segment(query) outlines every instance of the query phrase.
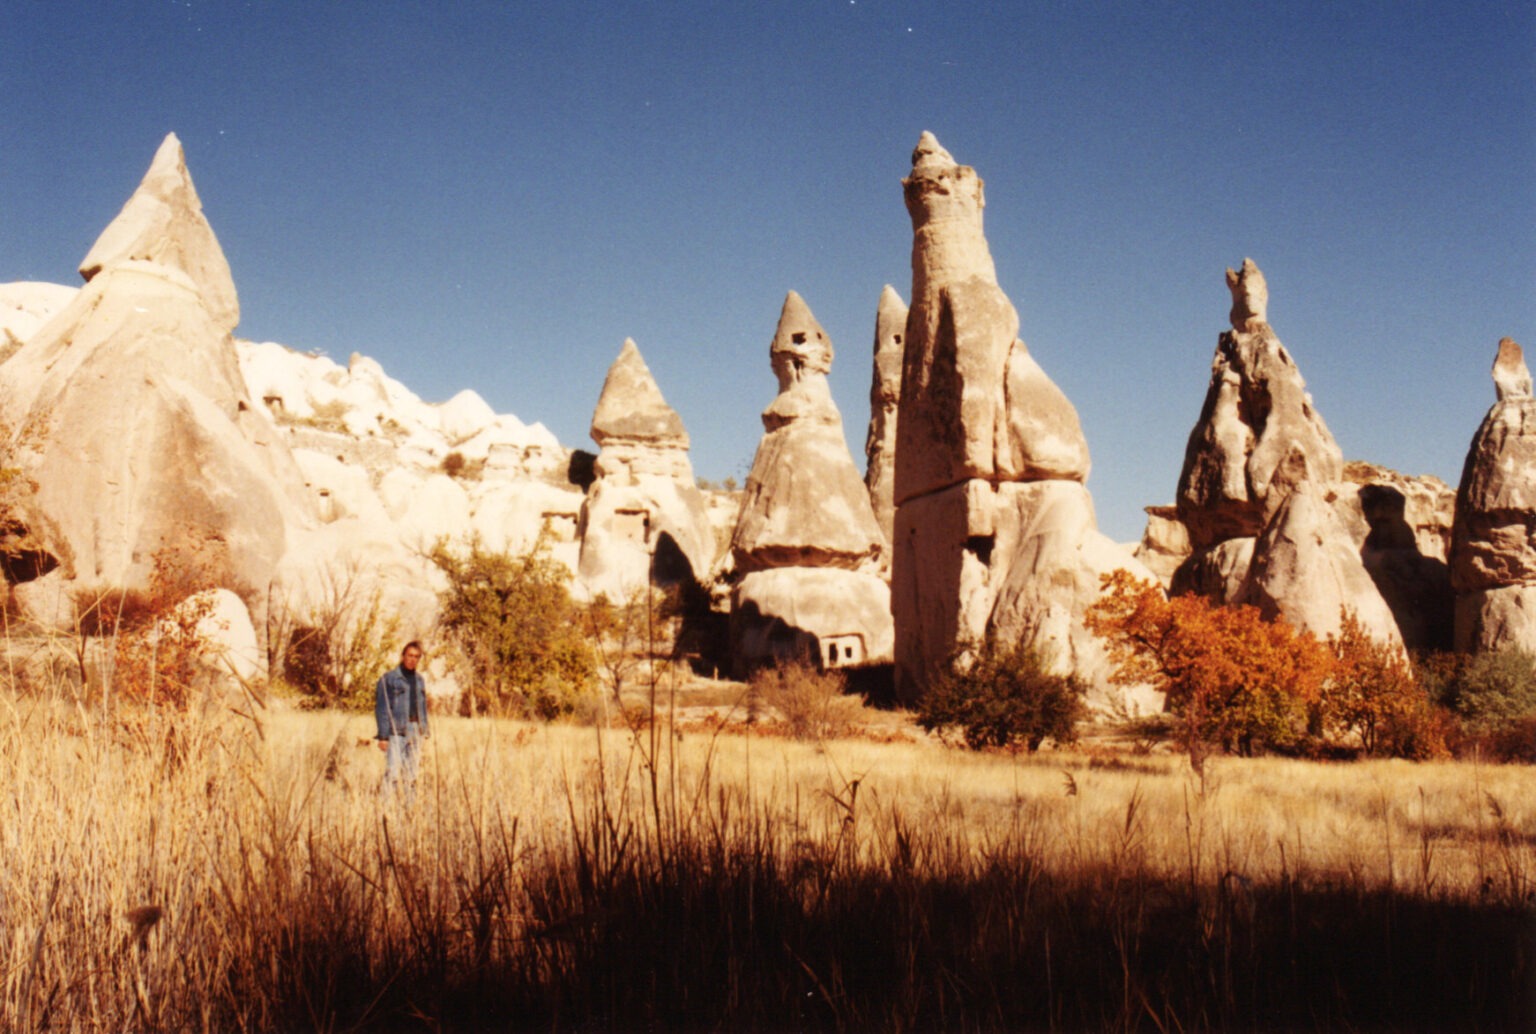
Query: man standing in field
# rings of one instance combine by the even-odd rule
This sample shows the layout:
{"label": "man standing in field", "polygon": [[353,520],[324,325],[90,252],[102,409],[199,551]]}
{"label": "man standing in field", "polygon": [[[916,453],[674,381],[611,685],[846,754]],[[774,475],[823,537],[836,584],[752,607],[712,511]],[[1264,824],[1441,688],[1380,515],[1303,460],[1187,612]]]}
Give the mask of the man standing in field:
{"label": "man standing in field", "polygon": [[408,790],[414,787],[418,768],[420,741],[430,736],[424,678],[417,670],[423,655],[421,644],[413,640],[404,647],[399,666],[386,672],[379,680],[376,687],[377,741],[387,757],[383,788],[389,795],[403,780]]}

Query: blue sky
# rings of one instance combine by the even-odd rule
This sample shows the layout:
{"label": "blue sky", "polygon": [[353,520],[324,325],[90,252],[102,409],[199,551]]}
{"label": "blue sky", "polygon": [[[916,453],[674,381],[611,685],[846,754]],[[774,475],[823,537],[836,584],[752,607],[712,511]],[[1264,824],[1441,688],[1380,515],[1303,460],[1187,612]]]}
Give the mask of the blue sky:
{"label": "blue sky", "polygon": [[699,476],[744,479],[775,387],[767,351],[785,292],[801,292],[837,348],[831,381],[861,467],[875,307],[883,283],[910,294],[910,228],[898,185],[924,128],[986,180],[986,226],[1000,281],[1020,313],[1022,338],[1079,410],[1095,463],[1090,483],[1104,530],[1123,540],[1139,536],[1143,505],[1170,501],[1229,302],[1221,273],[1251,255],[1269,278],[1271,318],[1346,455],[1455,482],[1471,435],[1494,397],[1489,370],[1501,335],[1536,347],[1536,6],[1528,3],[798,2],[547,3],[96,2],[25,0],[11,7],[0,46],[0,279],[77,283],[76,264],[136,186],[164,134],[176,131],[241,293],[241,336],[345,357],[361,350],[430,401],[472,386],[498,410],[545,423],[569,446],[592,448],[586,430],[608,365],[632,336],[690,432]]}

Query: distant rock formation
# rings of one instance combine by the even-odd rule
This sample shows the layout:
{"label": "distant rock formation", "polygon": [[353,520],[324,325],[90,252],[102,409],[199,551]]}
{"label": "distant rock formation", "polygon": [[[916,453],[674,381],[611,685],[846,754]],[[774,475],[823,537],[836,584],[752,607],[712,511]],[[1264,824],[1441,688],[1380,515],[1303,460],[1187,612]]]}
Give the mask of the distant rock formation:
{"label": "distant rock formation", "polygon": [[714,541],[704,498],[696,485],[688,455],[689,439],[679,415],[666,403],[635,342],[627,339],[608,373],[591,424],[591,435],[601,448],[595,463],[595,479],[581,508],[579,531],[581,543],[577,587],[584,596],[605,595],[619,603],[649,584],[668,585],[691,579],[703,580],[714,563]]}
{"label": "distant rock formation", "polygon": [[752,464],[731,545],[731,563],[739,579],[732,592],[731,636],[736,664],[745,666],[811,651],[829,667],[889,661],[892,649],[888,586],[878,575],[885,544],[865,486],[849,453],[841,419],[826,382],[833,355],[831,341],[799,295],[791,290],[785,301],[769,354],[780,392],[762,416],[765,430]]}
{"label": "distant rock formation", "polygon": [[1450,563],[1452,584],[1455,591],[1455,640],[1458,651],[1490,652],[1512,647],[1536,654],[1536,400],[1532,394],[1532,380],[1520,346],[1509,338],[1501,339],[1492,372],[1497,400],[1485,416],[1469,448],[1457,494],[1454,532]]}
{"label": "distant rock formation", "polygon": [[873,372],[870,395],[871,416],[865,446],[867,465],[865,479],[878,523],[888,544],[893,532],[894,510],[894,478],[898,412],[905,332],[908,309],[893,286],[885,285],[879,301],[874,338]]}
{"label": "distant rock formation", "polygon": [[0,384],[12,424],[28,429],[21,440],[30,447],[29,475],[38,488],[24,508],[46,526],[64,575],[92,585],[141,585],[158,553],[196,550],[202,567],[221,585],[252,599],[261,594],[287,545],[289,532],[311,520],[299,468],[271,425],[254,410],[242,379],[231,334],[239,313],[228,265],[206,220],[174,134],[161,146],[143,183],[81,264],[87,284],[0,367]]}
{"label": "distant rock formation", "polygon": [[1037,364],[1017,335],[1018,315],[1000,288],[982,227],[983,183],[972,168],[960,165],[925,131],[914,151],[912,173],[903,183],[914,232],[912,301],[907,323],[897,435],[892,603],[895,621],[897,692],[908,701],[920,697],[933,675],[964,649],[991,637],[1006,643],[1024,641],[1038,647],[1049,663],[1103,685],[1107,671],[1102,645],[1082,628],[1081,614],[1099,596],[1099,576],[1122,566],[1149,580],[1152,574],[1096,529],[1091,499],[1082,484],[1089,472],[1088,448],[1074,407]]}
{"label": "distant rock formation", "polygon": [[1170,588],[1176,593],[1195,591],[1223,603],[1249,602],[1321,637],[1338,632],[1344,607],[1353,610],[1369,634],[1394,646],[1403,644],[1395,618],[1367,572],[1349,525],[1341,514],[1343,454],[1314,407],[1298,368],[1267,321],[1268,287],[1261,271],[1247,258],[1239,271],[1225,271],[1231,296],[1230,329],[1220,335],[1202,412],[1190,435],[1176,495],[1176,516],[1187,531],[1191,552],[1173,574]]}

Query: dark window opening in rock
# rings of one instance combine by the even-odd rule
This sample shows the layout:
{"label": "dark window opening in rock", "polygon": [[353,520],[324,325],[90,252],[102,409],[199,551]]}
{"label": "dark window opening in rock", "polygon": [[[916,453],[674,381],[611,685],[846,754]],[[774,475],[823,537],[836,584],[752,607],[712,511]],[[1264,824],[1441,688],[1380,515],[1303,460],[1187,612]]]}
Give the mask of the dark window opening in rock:
{"label": "dark window opening in rock", "polygon": [[585,492],[593,483],[596,479],[595,465],[596,455],[582,450],[574,450],[571,454],[567,470],[567,478],[569,482]]}
{"label": "dark window opening in rock", "polygon": [[668,587],[687,583],[695,577],[692,567],[686,556],[671,535],[665,532],[659,532],[651,564],[651,579],[653,584]]}
{"label": "dark window opening in rock", "polygon": [[902,343],[902,334],[894,334],[893,339],[894,343],[898,344]]}
{"label": "dark window opening in rock", "polygon": [[994,543],[994,536],[979,535],[967,537],[965,546],[966,550],[975,556],[984,566],[990,566],[990,562]]}
{"label": "dark window opening in rock", "polygon": [[842,667],[859,663],[863,660],[863,642],[861,637],[855,634],[829,636],[824,640],[825,650],[824,667]]}
{"label": "dark window opening in rock", "polygon": [[804,344],[806,340],[806,334],[803,332],[792,332],[792,342],[796,344]]}

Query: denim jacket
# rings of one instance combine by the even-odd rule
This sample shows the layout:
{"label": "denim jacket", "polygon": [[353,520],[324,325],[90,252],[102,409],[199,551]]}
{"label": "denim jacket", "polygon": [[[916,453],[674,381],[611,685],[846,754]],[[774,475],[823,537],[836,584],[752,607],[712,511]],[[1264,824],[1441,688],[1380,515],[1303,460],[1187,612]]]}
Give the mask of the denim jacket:
{"label": "denim jacket", "polygon": [[401,665],[383,674],[376,685],[376,703],[377,739],[386,740],[392,735],[404,735],[413,712],[420,724],[420,732],[425,736],[429,731],[424,677],[418,672],[409,672]]}

